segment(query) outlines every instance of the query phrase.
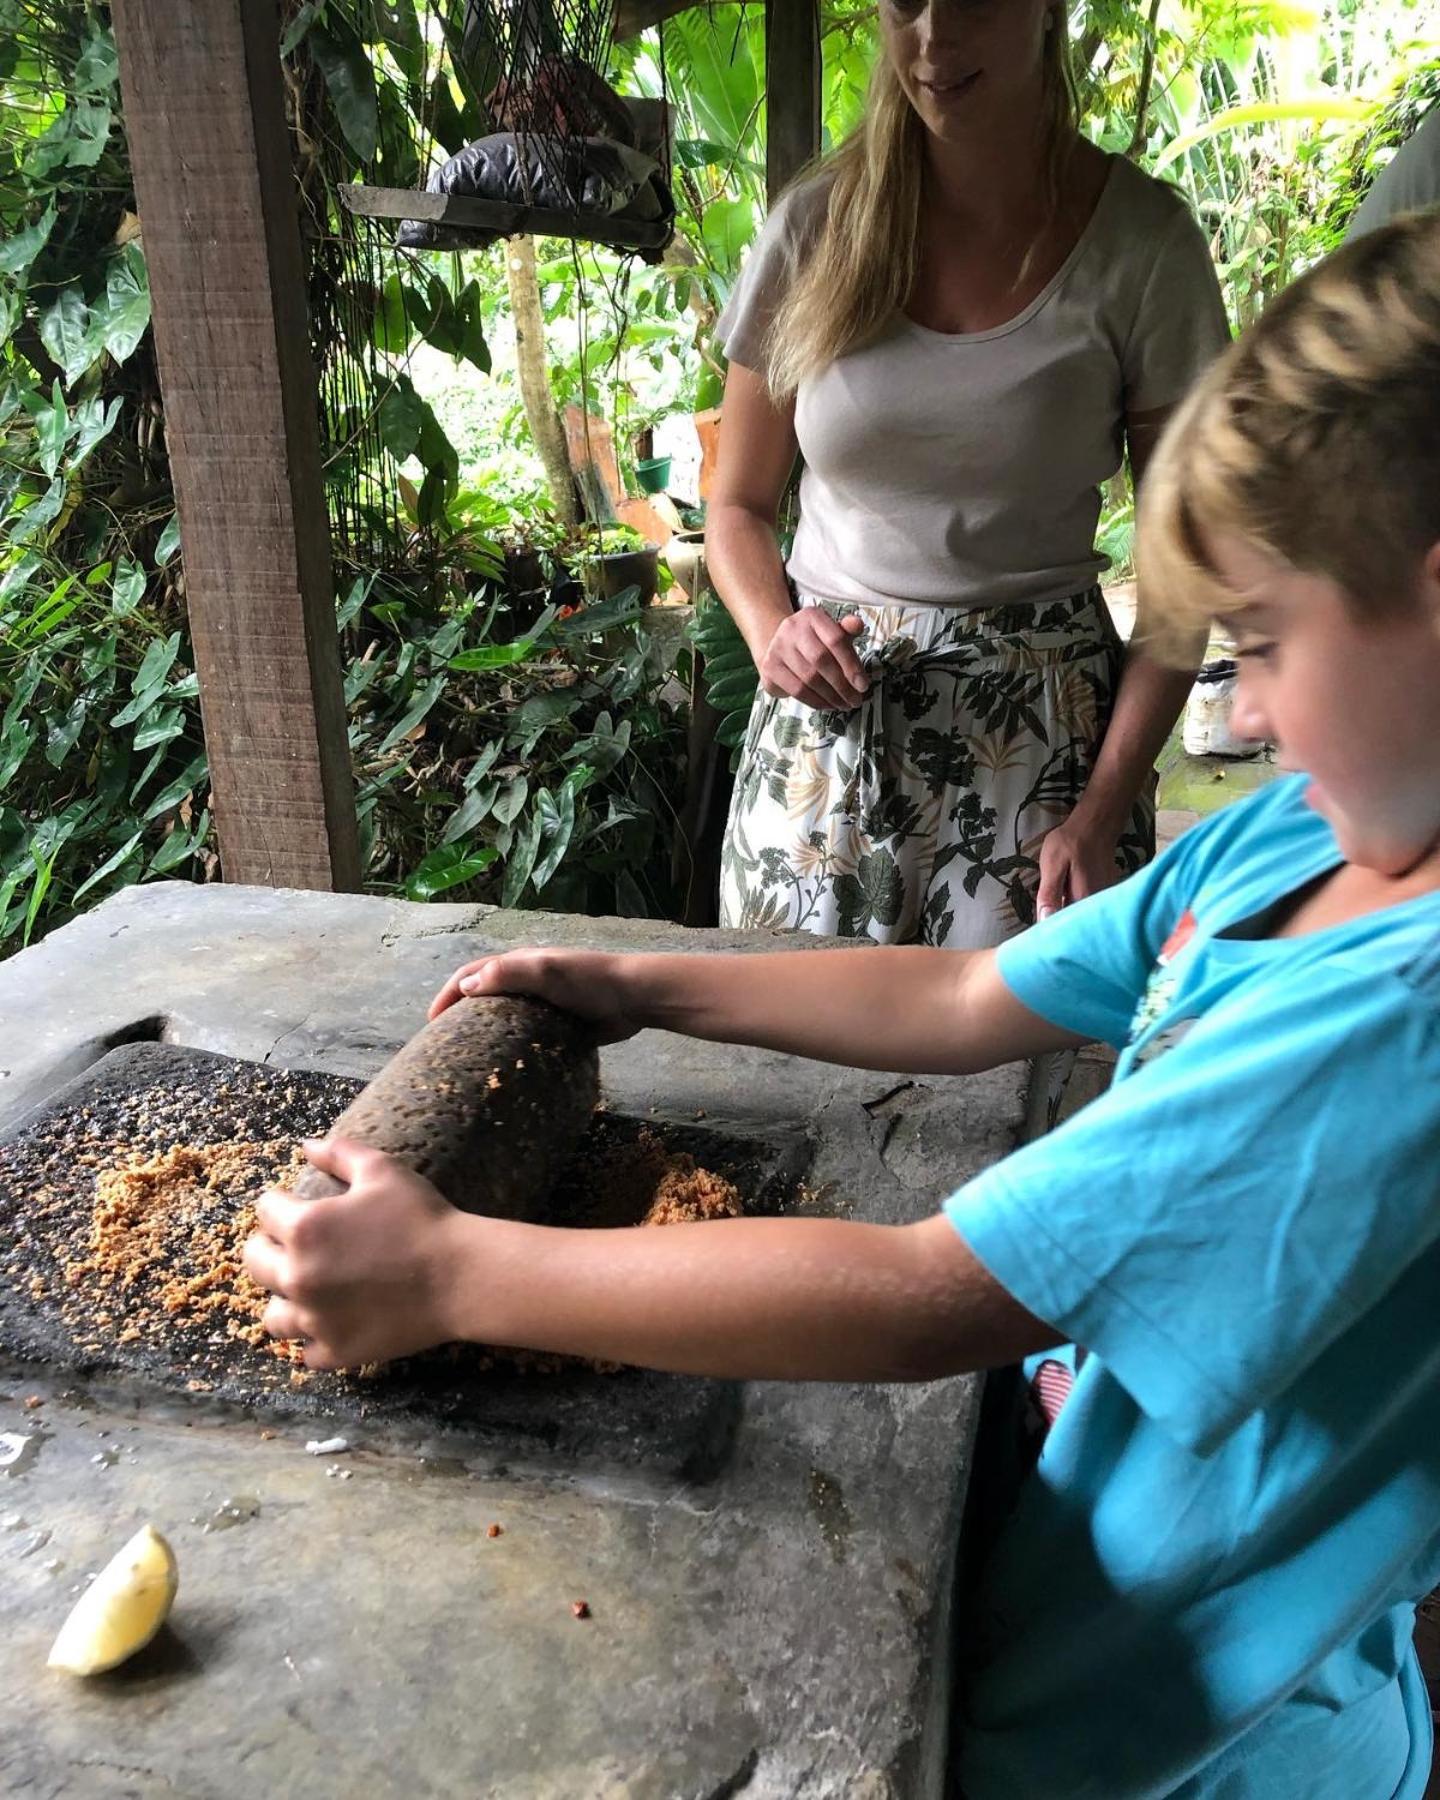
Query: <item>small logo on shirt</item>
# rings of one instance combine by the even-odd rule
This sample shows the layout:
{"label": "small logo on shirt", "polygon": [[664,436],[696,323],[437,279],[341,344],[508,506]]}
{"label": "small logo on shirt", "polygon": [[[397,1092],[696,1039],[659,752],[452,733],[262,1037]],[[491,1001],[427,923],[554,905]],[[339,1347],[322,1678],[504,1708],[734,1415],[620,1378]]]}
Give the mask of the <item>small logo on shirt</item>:
{"label": "small logo on shirt", "polygon": [[[1156,1024],[1170,1008],[1181,977],[1176,963],[1197,934],[1198,923],[1192,910],[1187,907],[1163,945],[1130,1025],[1129,1042],[1133,1044]],[[1182,1037],[1194,1021],[1188,1019],[1178,1021],[1149,1044],[1137,1056],[1136,1063],[1147,1062],[1171,1047]]]}

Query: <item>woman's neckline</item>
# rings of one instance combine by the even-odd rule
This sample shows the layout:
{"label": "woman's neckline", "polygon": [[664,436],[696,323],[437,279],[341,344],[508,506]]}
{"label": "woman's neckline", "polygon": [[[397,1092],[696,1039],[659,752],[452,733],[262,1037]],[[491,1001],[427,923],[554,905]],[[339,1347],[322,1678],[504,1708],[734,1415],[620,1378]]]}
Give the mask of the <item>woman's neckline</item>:
{"label": "woman's neckline", "polygon": [[1105,177],[1089,217],[1071,249],[1050,279],[1033,299],[1016,315],[998,325],[974,332],[953,333],[940,331],[921,324],[902,309],[899,316],[904,327],[917,335],[949,344],[975,344],[1002,337],[1024,326],[1046,305],[1088,247],[1116,184],[1116,168],[1124,159],[1112,153],[1106,153],[1108,162]]}

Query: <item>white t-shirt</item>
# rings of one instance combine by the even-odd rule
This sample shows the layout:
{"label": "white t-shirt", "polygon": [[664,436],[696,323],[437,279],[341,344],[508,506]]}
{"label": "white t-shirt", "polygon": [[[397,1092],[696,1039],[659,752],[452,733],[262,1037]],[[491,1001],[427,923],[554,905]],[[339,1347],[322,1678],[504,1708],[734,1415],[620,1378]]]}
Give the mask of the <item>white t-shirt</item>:
{"label": "white t-shirt", "polygon": [[1376,179],[1353,217],[1345,237],[1347,242],[1363,236],[1403,214],[1440,205],[1440,105],[1435,106]]}
{"label": "white t-shirt", "polygon": [[[1092,217],[1064,265],[1031,304],[1002,327],[969,334],[942,334],[899,315],[888,333],[801,383],[795,426],[805,464],[790,575],[801,592],[844,603],[918,602],[969,608],[1052,601],[1087,588],[1108,564],[1094,546],[1103,483],[1120,467],[1125,417],[1172,406],[1229,338],[1223,302],[1205,239],[1178,193],[1115,156]],[[791,271],[822,223],[830,189],[823,176],[786,195],[767,221],[718,324],[729,359],[751,369],[764,368],[764,339]]]}

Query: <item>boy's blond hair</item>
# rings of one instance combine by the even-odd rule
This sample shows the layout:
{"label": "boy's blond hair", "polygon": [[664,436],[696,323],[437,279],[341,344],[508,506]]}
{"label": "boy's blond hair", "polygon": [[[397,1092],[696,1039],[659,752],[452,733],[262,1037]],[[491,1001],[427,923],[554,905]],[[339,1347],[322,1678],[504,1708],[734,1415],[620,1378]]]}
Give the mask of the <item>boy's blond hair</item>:
{"label": "boy's blond hair", "polygon": [[1213,548],[1218,537],[1238,538],[1301,571],[1331,578],[1360,615],[1397,611],[1412,597],[1422,556],[1440,537],[1440,212],[1406,217],[1337,251],[1275,299],[1257,323],[1225,352],[1176,412],[1141,484],[1136,563],[1159,650],[1191,644],[1193,628],[1244,604],[1213,566]]}

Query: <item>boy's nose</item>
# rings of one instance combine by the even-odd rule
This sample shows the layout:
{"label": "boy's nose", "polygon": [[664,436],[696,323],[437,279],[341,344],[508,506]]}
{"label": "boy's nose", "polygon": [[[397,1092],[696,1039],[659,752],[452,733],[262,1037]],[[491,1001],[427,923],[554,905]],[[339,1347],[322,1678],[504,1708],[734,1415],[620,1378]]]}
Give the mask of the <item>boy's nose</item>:
{"label": "boy's nose", "polygon": [[1232,702],[1230,722],[1232,732],[1242,739],[1259,742],[1271,738],[1268,716],[1247,682],[1242,668]]}

